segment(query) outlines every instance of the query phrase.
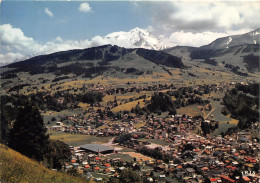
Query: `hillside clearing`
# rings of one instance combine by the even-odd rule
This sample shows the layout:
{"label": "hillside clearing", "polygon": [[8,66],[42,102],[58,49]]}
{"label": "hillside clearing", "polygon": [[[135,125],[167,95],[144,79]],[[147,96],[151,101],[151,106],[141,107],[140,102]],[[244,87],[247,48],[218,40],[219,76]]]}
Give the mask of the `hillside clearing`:
{"label": "hillside clearing", "polygon": [[139,102],[140,107],[143,108],[145,104],[144,105],[143,99],[139,99],[139,100],[134,101],[123,104],[116,107],[111,110],[112,112],[127,111],[131,111],[131,110],[133,107],[134,109]]}

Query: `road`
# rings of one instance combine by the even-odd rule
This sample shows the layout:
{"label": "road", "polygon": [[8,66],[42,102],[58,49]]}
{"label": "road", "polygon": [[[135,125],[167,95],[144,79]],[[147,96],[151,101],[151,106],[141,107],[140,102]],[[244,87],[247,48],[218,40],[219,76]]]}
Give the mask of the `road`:
{"label": "road", "polygon": [[216,108],[213,108],[205,117],[206,120],[208,117]]}

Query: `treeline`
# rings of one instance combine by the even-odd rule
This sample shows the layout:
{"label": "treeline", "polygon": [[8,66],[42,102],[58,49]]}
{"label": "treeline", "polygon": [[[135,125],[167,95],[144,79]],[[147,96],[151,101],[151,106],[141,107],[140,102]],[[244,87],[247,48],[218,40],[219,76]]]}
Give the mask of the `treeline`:
{"label": "treeline", "polygon": [[222,113],[225,115],[231,114],[231,117],[239,120],[238,126],[240,129],[244,129],[250,127],[251,123],[255,122],[259,120],[259,83],[252,83],[254,84],[244,85],[238,84],[238,85],[227,93],[223,98],[223,104],[226,106],[222,109]]}
{"label": "treeline", "polygon": [[242,91],[244,93],[248,93],[258,98],[259,98],[259,93],[260,95],[259,90],[259,83],[254,83],[247,85],[243,85],[239,83],[239,84],[236,85],[236,89],[239,91]]}
{"label": "treeline", "polygon": [[230,69],[232,72],[241,76],[248,76],[248,73],[239,71],[240,69],[240,67],[239,66],[235,66],[231,64],[225,64],[225,67]]}
{"label": "treeline", "polygon": [[196,49],[192,51],[190,55],[191,58],[194,59],[208,59],[214,55],[215,57],[215,53],[216,51],[212,49]]}
{"label": "treeline", "polygon": [[71,152],[69,146],[63,142],[55,140],[50,140],[41,115],[37,107],[28,101],[25,101],[23,105],[18,106],[14,114],[14,111],[6,110],[6,107],[1,106],[1,136],[0,141],[8,146],[26,156],[35,160],[43,163],[47,167],[56,169],[60,170],[66,163],[70,161],[71,157]]}
{"label": "treeline", "polygon": [[213,59],[208,58],[204,60],[204,64],[205,63],[216,66],[218,65],[218,62]]}
{"label": "treeline", "polygon": [[[44,66],[46,65],[35,67],[31,67],[27,68],[24,70],[20,68],[16,69],[13,71],[8,71],[1,74],[2,78],[5,79],[11,79],[17,77],[16,73],[14,72],[19,72],[24,71],[22,72],[27,72],[32,75],[37,74],[48,73],[52,73],[57,76],[52,82],[57,82],[61,80],[68,79],[69,79],[68,74],[74,74],[77,76],[81,76],[86,78],[90,78],[98,76],[109,70],[117,71],[122,72],[125,70],[124,68],[107,66],[107,62],[100,62],[99,65],[94,66],[94,64],[90,63],[83,63],[75,62],[77,63],[73,63],[58,68],[56,63],[54,63],[50,66]],[[141,75],[145,73],[135,68],[127,68],[125,73],[128,74]],[[61,76],[64,75],[66,76]]]}
{"label": "treeline", "polygon": [[139,69],[134,68],[130,67],[132,68],[127,68],[126,71],[127,74],[131,73],[129,74],[141,75],[145,73],[142,71],[137,70]]}
{"label": "treeline", "polygon": [[13,104],[15,106],[21,106],[25,101],[30,100],[33,104],[38,106],[41,110],[45,111],[48,110],[58,111],[58,112],[65,109],[74,109],[78,107],[78,103],[80,102],[87,103],[93,105],[93,104],[101,102],[104,96],[103,93],[99,92],[92,92],[90,91],[77,94],[72,94],[68,92],[62,92],[58,91],[51,95],[45,92],[40,92],[34,93],[27,95],[19,95],[1,96],[1,105],[3,105],[9,103]]}
{"label": "treeline", "polygon": [[161,92],[157,93],[153,93],[155,94],[151,97],[151,102],[152,103],[148,104],[147,109],[152,112],[164,112],[168,111],[172,113],[174,116],[176,113],[176,107],[172,100],[170,96]]}
{"label": "treeline", "polygon": [[133,136],[131,135],[133,134],[128,133],[127,134],[123,134],[119,136],[116,137],[113,142],[116,143],[118,143],[122,145],[123,144],[130,140]]}
{"label": "treeline", "polygon": [[181,68],[185,68],[185,65],[183,63],[181,58],[174,56],[171,55],[167,53],[160,51],[144,49],[145,48],[140,48],[136,49],[136,54],[137,54],[145,59],[146,59],[157,64],[165,65],[170,67]]}
{"label": "treeline", "polygon": [[244,56],[244,57],[243,61],[247,64],[246,66],[249,72],[257,71],[258,73],[260,70],[260,65],[259,61],[260,59],[259,55],[256,55],[251,54]]}
{"label": "treeline", "polygon": [[109,69],[108,67],[104,66],[95,66],[87,68],[83,64],[76,62],[77,63],[72,63],[66,66],[61,67],[57,68],[54,74],[58,76],[60,75],[75,74],[77,76],[82,75],[83,77],[87,77],[87,78],[91,77],[95,75],[96,76],[100,75],[105,71]]}

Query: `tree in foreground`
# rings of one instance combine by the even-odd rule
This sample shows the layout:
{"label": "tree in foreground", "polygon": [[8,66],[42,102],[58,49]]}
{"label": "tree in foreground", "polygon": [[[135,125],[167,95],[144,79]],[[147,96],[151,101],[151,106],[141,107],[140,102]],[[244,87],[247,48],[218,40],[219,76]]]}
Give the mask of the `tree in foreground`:
{"label": "tree in foreground", "polygon": [[57,140],[50,140],[49,143],[47,150],[47,151],[44,157],[47,162],[49,167],[52,168],[60,170],[63,167],[61,166],[65,166],[65,163],[70,161],[71,159],[71,154],[72,156],[70,149],[68,145],[61,141]]}
{"label": "tree in foreground", "polygon": [[10,132],[9,146],[15,150],[25,155],[38,161],[42,161],[44,156],[44,153],[48,145],[49,140],[49,136],[46,134],[47,130],[44,125],[42,116],[41,115],[37,107],[32,105],[28,102],[26,102],[26,104],[18,109],[17,115],[14,122],[13,127]]}

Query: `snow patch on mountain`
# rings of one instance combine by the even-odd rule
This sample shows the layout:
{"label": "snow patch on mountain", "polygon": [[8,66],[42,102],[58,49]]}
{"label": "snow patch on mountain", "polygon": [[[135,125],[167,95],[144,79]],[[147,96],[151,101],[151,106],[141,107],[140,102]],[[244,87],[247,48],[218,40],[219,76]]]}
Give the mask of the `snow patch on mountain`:
{"label": "snow patch on mountain", "polygon": [[225,44],[230,45],[228,44],[232,41],[232,37],[229,37],[229,39],[227,43]]}
{"label": "snow patch on mountain", "polygon": [[112,44],[128,48],[143,48],[157,50],[161,50],[166,48],[162,43],[160,39],[146,30],[144,29],[139,28],[135,28],[127,32],[122,31],[118,32],[114,32],[104,37],[106,40]]}

